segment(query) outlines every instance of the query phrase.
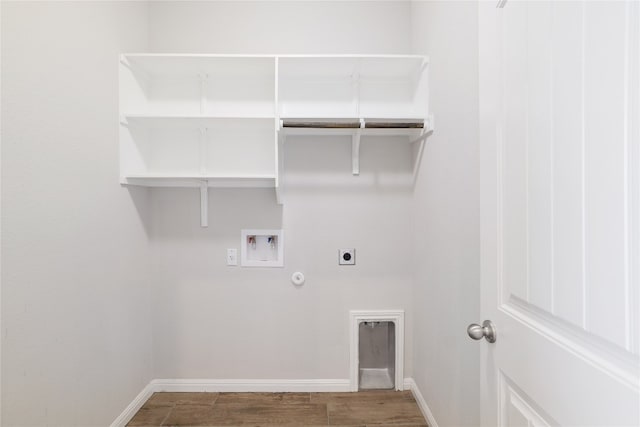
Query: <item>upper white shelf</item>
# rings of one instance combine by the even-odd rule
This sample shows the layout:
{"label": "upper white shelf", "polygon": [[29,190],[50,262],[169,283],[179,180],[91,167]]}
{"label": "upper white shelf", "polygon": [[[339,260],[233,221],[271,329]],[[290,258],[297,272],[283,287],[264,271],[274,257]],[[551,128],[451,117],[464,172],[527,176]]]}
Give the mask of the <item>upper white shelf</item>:
{"label": "upper white shelf", "polygon": [[292,79],[307,79],[311,80],[346,79],[362,80],[373,79],[387,80],[415,78],[420,71],[427,63],[426,57],[420,56],[390,56],[383,55],[379,56],[284,56],[279,58],[279,75],[283,80]]}
{"label": "upper white shelf", "polygon": [[279,117],[343,117],[424,118],[428,116],[427,89],[427,75],[428,61],[426,57],[418,56],[323,56],[319,57],[280,57],[278,63],[278,97],[277,108]]}
{"label": "upper white shelf", "polygon": [[427,98],[427,78],[428,58],[415,55],[263,55],[123,54],[121,58],[120,84],[121,88],[121,114],[134,115],[202,115],[226,117],[344,117],[423,118],[428,115]]}
{"label": "upper white shelf", "polygon": [[274,117],[276,112],[275,99],[275,83],[276,62],[274,57],[148,54],[126,54],[121,56],[120,79],[120,96],[121,115],[192,116],[197,115],[227,117]]}
{"label": "upper white shelf", "polygon": [[132,69],[145,73],[149,76],[195,76],[207,74],[211,76],[230,76],[241,77],[274,75],[275,67],[275,57],[262,55],[219,55],[169,54],[124,54],[121,58],[121,62]]}

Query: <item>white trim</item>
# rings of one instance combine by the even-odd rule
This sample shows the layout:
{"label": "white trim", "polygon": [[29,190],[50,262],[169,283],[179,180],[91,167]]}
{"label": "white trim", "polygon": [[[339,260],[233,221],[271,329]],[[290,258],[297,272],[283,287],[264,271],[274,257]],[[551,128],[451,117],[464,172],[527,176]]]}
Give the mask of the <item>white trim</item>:
{"label": "white trim", "polygon": [[389,321],[394,322],[396,328],[395,333],[395,379],[394,384],[396,390],[404,390],[404,310],[350,310],[350,391],[358,391],[359,365],[358,342],[359,344],[359,323],[366,321]]}
{"label": "white trim", "polygon": [[125,427],[127,423],[131,420],[138,411],[151,396],[153,393],[152,382],[147,385],[144,388],[125,409],[111,424],[110,427]]}
{"label": "white trim", "polygon": [[346,392],[350,391],[348,379],[290,379],[286,380],[278,379],[267,380],[261,379],[155,379],[148,385],[153,392]]}
{"label": "white trim", "polygon": [[596,369],[629,388],[637,394],[640,390],[639,382],[640,378],[637,371],[637,362],[613,345],[598,343],[585,334],[577,333],[559,323],[550,315],[535,312],[531,307],[515,298],[499,307],[500,311],[530,328],[565,350],[589,364]]}
{"label": "white trim", "polygon": [[[0,426],[2,423],[2,379],[1,368],[0,371]],[[2,344],[3,338],[5,334],[0,332],[0,368],[2,365]],[[2,265],[1,261],[2,257],[0,248],[0,295],[2,294],[2,284],[1,277]],[[1,184],[0,187],[0,225],[2,222],[1,220],[2,216],[1,214],[2,210],[2,197]],[[2,319],[1,310],[0,311],[0,331],[3,331],[1,319]],[[2,3],[0,0],[0,21],[1,23],[2,11]],[[0,130],[2,130],[2,115],[0,111]],[[2,138],[0,137],[0,154],[2,151]],[[2,240],[2,235],[3,235],[1,227],[0,228],[0,243]],[[1,100],[2,86],[0,82],[0,98]],[[2,299],[0,296],[0,307],[2,306]],[[0,176],[2,175],[1,166],[0,167]],[[1,164],[1,155],[0,157],[0,166]],[[0,46],[1,44],[1,36],[0,38]],[[0,65],[0,71],[2,68],[0,63]],[[3,133],[0,131],[0,135]]]}
{"label": "white trim", "polygon": [[413,378],[404,378],[404,387],[412,392],[412,394],[421,412],[427,421],[429,427],[439,427],[432,413]]}
{"label": "white trim", "polygon": [[498,395],[500,404],[499,417],[499,425],[506,425],[506,420],[509,420],[508,407],[510,405],[517,409],[530,425],[543,427],[556,426],[561,425],[535,404],[535,401],[522,390],[501,370],[499,370]]}
{"label": "white trim", "polygon": [[[0,369],[0,426],[2,423],[2,369]],[[2,365],[2,344],[3,338],[5,334],[0,332],[0,368]],[[1,279],[2,275],[1,273],[2,269],[1,256],[1,248],[0,250],[0,295],[2,294],[2,283]],[[2,204],[2,193],[1,189],[2,187],[0,184],[0,225],[2,222],[1,220],[2,216],[1,214],[2,210],[1,208]],[[2,3],[0,0],[0,21],[1,23],[2,11]],[[2,327],[1,318],[2,320],[1,310],[0,311],[0,331],[3,331]],[[0,111],[0,130],[2,129],[2,115]],[[1,135],[0,138],[0,154],[2,151],[2,140]],[[2,230],[0,226],[0,244],[2,240]],[[0,82],[0,98],[1,100],[2,86]],[[2,299],[0,296],[0,307],[2,306]],[[2,175],[1,166],[0,167],[0,176]],[[0,166],[1,164],[1,154],[0,156]],[[0,46],[1,44],[1,36],[0,38]],[[2,69],[0,64],[0,70]],[[0,131],[0,135],[3,133]]]}

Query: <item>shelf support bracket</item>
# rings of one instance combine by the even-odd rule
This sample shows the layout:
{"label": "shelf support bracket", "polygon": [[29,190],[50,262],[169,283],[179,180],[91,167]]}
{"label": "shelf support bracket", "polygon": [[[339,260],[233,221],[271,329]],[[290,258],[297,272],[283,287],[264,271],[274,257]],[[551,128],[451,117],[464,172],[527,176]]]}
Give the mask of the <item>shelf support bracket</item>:
{"label": "shelf support bracket", "polygon": [[208,180],[204,180],[200,182],[200,208],[201,219],[200,223],[201,227],[208,227]]}
{"label": "shelf support bracket", "polygon": [[352,174],[355,176],[359,175],[360,171],[359,161],[360,151],[360,131],[356,131],[352,136]]}
{"label": "shelf support bracket", "polygon": [[[352,136],[352,174],[355,176],[359,175],[360,171],[359,161],[360,153],[360,148],[361,130],[357,129]],[[360,118],[360,128],[364,128],[364,120]]]}
{"label": "shelf support bracket", "polygon": [[433,133],[434,129],[434,119],[433,114],[430,114],[425,121],[423,130],[419,137],[410,141],[411,145],[418,142],[422,143],[429,136]]}

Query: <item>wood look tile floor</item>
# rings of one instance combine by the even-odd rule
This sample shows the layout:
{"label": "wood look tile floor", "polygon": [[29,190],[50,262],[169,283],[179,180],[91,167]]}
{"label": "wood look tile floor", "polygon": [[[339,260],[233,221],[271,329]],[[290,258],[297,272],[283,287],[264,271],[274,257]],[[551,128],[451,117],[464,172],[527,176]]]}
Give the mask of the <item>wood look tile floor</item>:
{"label": "wood look tile floor", "polygon": [[427,425],[410,391],[367,391],[354,393],[164,393],[154,393],[127,425],[133,427],[186,426],[194,427],[203,426],[246,426],[265,427],[298,426],[313,427],[322,426],[365,427],[371,426],[426,427]]}

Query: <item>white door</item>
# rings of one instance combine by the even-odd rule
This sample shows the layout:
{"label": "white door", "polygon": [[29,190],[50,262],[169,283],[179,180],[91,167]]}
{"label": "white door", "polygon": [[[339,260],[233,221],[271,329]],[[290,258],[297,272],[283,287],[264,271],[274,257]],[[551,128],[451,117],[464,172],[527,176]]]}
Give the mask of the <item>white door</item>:
{"label": "white door", "polygon": [[481,174],[482,318],[492,320],[497,330],[497,341],[492,344],[481,339],[482,423],[486,426],[588,426],[640,425],[639,373],[640,295],[640,2],[636,1],[508,1],[501,10],[494,2],[479,2]]}

